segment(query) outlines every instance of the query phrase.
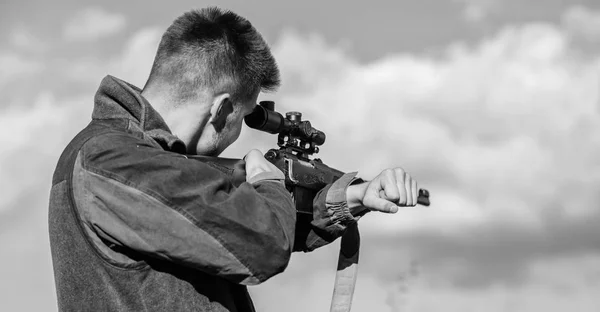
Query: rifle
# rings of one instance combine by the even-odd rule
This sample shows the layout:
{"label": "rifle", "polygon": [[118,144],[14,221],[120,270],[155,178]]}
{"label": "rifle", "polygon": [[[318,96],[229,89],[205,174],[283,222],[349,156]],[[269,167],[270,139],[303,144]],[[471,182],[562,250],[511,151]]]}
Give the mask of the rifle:
{"label": "rifle", "polygon": [[[302,120],[301,112],[287,112],[285,118],[279,113],[274,110],[274,101],[262,101],[255,108],[252,113],[245,117],[246,124],[251,128],[278,135],[277,145],[280,149],[271,149],[265,153],[265,158],[282,171],[286,178],[285,183],[287,188],[294,196],[298,213],[312,215],[312,203],[305,203],[306,200],[311,200],[318,191],[342,176],[343,172],[325,165],[320,158],[310,159],[310,156],[319,152],[319,146],[324,144],[326,137],[325,133],[313,127],[309,120]],[[419,189],[418,205],[430,206],[429,193],[426,189]]]}

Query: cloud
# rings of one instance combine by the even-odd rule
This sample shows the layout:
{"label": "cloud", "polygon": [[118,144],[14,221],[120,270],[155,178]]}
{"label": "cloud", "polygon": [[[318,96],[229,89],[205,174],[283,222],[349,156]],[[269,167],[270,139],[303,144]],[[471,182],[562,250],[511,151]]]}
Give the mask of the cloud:
{"label": "cloud", "polygon": [[[333,265],[330,270],[317,272],[306,267],[302,272],[302,278],[293,279],[286,277],[286,273],[273,279],[262,285],[250,287],[249,290],[258,311],[270,312],[281,311],[294,312],[317,311],[328,311],[333,290],[333,285],[335,270]],[[381,282],[371,276],[361,275],[355,293],[352,304],[352,311],[365,311],[392,312],[386,302],[389,292],[381,286]],[[290,302],[297,302],[301,300],[302,304],[290,304]]]}
{"label": "cloud", "polygon": [[[530,276],[527,284],[510,286],[500,284],[468,289],[457,287],[446,280],[446,275],[430,271],[405,258],[386,259],[385,263],[369,263],[370,259],[379,257],[380,252],[369,259],[362,261],[362,266],[376,266],[383,278],[360,270],[353,300],[352,311],[376,311],[381,312],[414,311],[434,312],[441,311],[474,311],[497,312],[506,311],[527,312],[538,311],[559,312],[571,309],[575,311],[588,312],[596,311],[600,300],[595,293],[600,285],[600,272],[597,265],[598,257],[585,257],[538,261],[531,264],[528,269]],[[258,310],[267,312],[284,311],[296,312],[307,311],[327,311],[330,303],[334,278],[334,272],[330,265],[329,270],[311,269],[310,265],[300,266],[296,270],[296,264],[301,261],[314,263],[326,257],[314,257],[310,259],[305,255],[298,261],[282,275],[276,277],[259,286],[249,287]],[[448,266],[448,270],[460,271],[469,270],[459,263]],[[303,297],[303,305],[292,305],[288,303]],[[333,265],[335,259],[327,257],[328,263]],[[298,274],[290,277],[287,273]]]}
{"label": "cloud", "polygon": [[0,91],[7,84],[11,82],[17,81],[21,78],[40,72],[44,68],[44,64],[41,62],[21,55],[12,51],[0,49],[0,68],[3,68],[0,72]]}
{"label": "cloud", "polygon": [[[99,62],[89,62],[92,70],[86,71],[80,62],[64,63],[59,67],[68,72],[73,70],[71,66],[81,66],[77,77],[53,76],[69,86],[72,93],[58,97],[54,91],[40,91],[31,104],[22,101],[20,96],[14,96],[12,102],[0,113],[0,144],[4,147],[0,156],[0,185],[3,195],[0,199],[0,244],[7,248],[0,274],[5,282],[0,284],[0,292],[8,295],[0,304],[0,310],[10,311],[15,309],[27,311],[47,310],[56,306],[56,302],[48,241],[47,214],[48,199],[52,174],[60,153],[73,136],[89,122],[93,105],[93,95],[101,79],[109,72],[136,83],[143,83],[151,65],[159,36],[154,31],[141,30],[131,37],[121,53],[105,63],[107,72],[100,70]],[[17,77],[41,72],[41,68],[28,63],[16,54],[0,54],[0,65],[11,72],[10,78],[13,83],[24,83],[13,80]],[[79,78],[82,87],[74,89],[72,79]],[[26,300],[22,294],[33,294],[37,300]]]}
{"label": "cloud", "polygon": [[[0,269],[0,274],[5,282],[0,283],[0,292],[6,295],[0,304],[0,310],[10,311],[15,310],[31,311],[46,310],[56,305],[48,236],[47,209],[52,173],[59,155],[70,139],[80,128],[84,127],[91,112],[91,95],[58,100],[52,93],[41,93],[32,105],[23,105],[16,103],[0,114],[0,144],[4,147],[0,156],[0,187],[3,191],[0,200],[0,243],[4,248],[3,265]],[[27,294],[35,294],[37,300],[27,300]]]}
{"label": "cloud", "polygon": [[[59,63],[67,74],[66,78],[85,83],[85,93],[71,95],[66,98],[57,99],[52,92],[41,92],[34,100],[32,105],[16,100],[7,107],[0,116],[0,144],[7,147],[0,156],[0,163],[31,162],[29,166],[1,166],[0,184],[8,195],[0,198],[0,213],[19,206],[13,203],[27,190],[34,185],[47,182],[37,178],[36,172],[46,172],[46,176],[50,175],[57,158],[46,158],[53,156],[58,157],[69,138],[85,125],[89,119],[93,105],[93,92],[103,77],[109,73],[139,85],[144,83],[150,69],[160,34],[156,29],[142,29],[131,37],[120,54],[107,61],[101,60],[76,60],[69,63]],[[0,54],[0,65],[5,65],[6,80],[15,79],[22,75],[29,75],[42,69],[35,63],[29,63],[15,54]],[[37,154],[30,154],[27,150],[39,150]],[[36,160],[41,157],[44,161]],[[28,161],[28,156],[33,158]],[[2,80],[0,75],[0,86]]]}
{"label": "cloud", "polygon": [[115,34],[124,29],[126,25],[126,19],[124,15],[108,12],[100,8],[93,7],[77,12],[73,18],[66,22],[63,31],[63,35],[66,40],[73,41],[92,41]]}
{"label": "cloud", "polygon": [[[371,178],[384,168],[400,165],[420,179],[422,186],[431,189],[433,205],[429,208],[405,209],[395,215],[370,215],[360,220],[364,238],[361,277],[379,275],[380,282],[402,270],[389,265],[410,256],[423,268],[422,285],[417,287],[407,310],[437,311],[441,308],[487,310],[488,302],[498,302],[498,310],[525,311],[560,311],[574,299],[580,311],[593,311],[599,302],[589,290],[599,286],[597,282],[587,280],[579,287],[570,287],[568,265],[576,266],[585,257],[598,257],[597,242],[600,212],[597,208],[600,171],[597,162],[600,152],[600,115],[598,111],[600,89],[600,57],[583,58],[566,29],[548,24],[532,23],[519,26],[509,26],[474,46],[452,45],[438,58],[401,53],[366,64],[358,63],[342,49],[327,46],[321,39],[290,34],[273,47],[283,71],[283,93],[275,96],[280,110],[298,110],[329,137],[318,156],[328,165],[347,171],[359,169],[361,177]],[[240,139],[244,144],[233,148],[238,154],[249,147],[253,133],[246,131]],[[553,263],[562,258],[562,265],[548,264],[551,269],[540,272],[533,268],[540,262]],[[596,274],[591,266],[577,267],[578,277]],[[556,269],[557,285],[543,278],[544,273]],[[392,303],[402,295],[390,294]],[[294,85],[289,92],[285,89],[290,80]],[[398,278],[388,279],[389,283],[398,283]],[[437,288],[430,285],[437,282],[444,284]]]}
{"label": "cloud", "polygon": [[[486,215],[485,222],[496,219],[504,214],[512,220],[532,218],[533,225],[544,210],[543,198],[548,200],[567,183],[580,183],[578,178],[566,178],[551,168],[566,168],[583,176],[592,164],[586,153],[576,152],[572,148],[584,148],[593,154],[598,148],[596,130],[598,91],[598,61],[580,61],[567,45],[563,32],[549,25],[534,24],[521,27],[510,27],[472,49],[464,46],[452,46],[440,59],[399,55],[363,65],[351,63],[330,69],[320,66],[320,59],[311,64],[285,53],[290,50],[276,48],[279,59],[296,59],[309,77],[319,70],[323,79],[306,79],[302,86],[307,93],[280,96],[284,106],[303,111],[313,124],[328,133],[328,141],[322,149],[322,158],[335,166],[361,169],[367,177],[376,174],[382,165],[404,164],[419,176],[421,170],[432,187],[440,187],[442,196],[446,190],[464,197],[462,204],[473,202]],[[593,206],[589,205],[568,211],[572,217],[593,211]],[[529,209],[511,209],[518,201],[523,201]],[[311,41],[296,38],[308,51]],[[440,170],[433,177],[430,167]],[[345,60],[342,53],[336,59]],[[437,208],[453,205],[449,202]],[[379,160],[365,162],[364,158]],[[568,204],[562,198],[559,203]],[[581,161],[572,163],[573,158]]]}
{"label": "cloud", "polygon": [[35,36],[29,31],[23,27],[19,27],[14,29],[10,32],[9,39],[10,44],[15,48],[29,52],[33,52],[38,53],[46,51],[46,43],[41,39]]}
{"label": "cloud", "polygon": [[57,61],[55,65],[64,69],[60,72],[64,75],[64,78],[77,83],[96,86],[105,75],[112,75],[119,78],[126,79],[131,83],[140,87],[143,87],[149,74],[162,33],[158,28],[146,28],[138,31],[131,36],[120,53],[106,59],[102,59],[94,57],[85,57],[74,59],[64,59]]}
{"label": "cloud", "polygon": [[[42,185],[47,186],[51,179],[52,170],[63,146],[68,142],[67,138],[76,133],[78,127],[84,127],[86,122],[80,117],[91,115],[91,105],[85,106],[80,104],[89,102],[88,97],[64,100],[60,105],[51,93],[41,93],[34,102],[34,106],[14,104],[0,116],[0,123],[2,131],[0,133],[0,144],[6,147],[0,155],[0,163],[8,165],[0,167],[0,186],[5,192],[0,201],[0,215],[12,209],[23,209],[19,204],[19,200],[24,194],[28,194],[32,188],[37,188]],[[44,179],[39,178],[44,175]]]}
{"label": "cloud", "polygon": [[600,12],[590,9],[580,5],[570,7],[561,17],[563,25],[569,30],[584,37],[589,40],[596,41],[600,41]]}
{"label": "cloud", "polygon": [[468,22],[474,23],[478,23],[484,21],[490,14],[492,10],[496,7],[497,3],[495,0],[455,0],[455,2],[459,2],[464,5],[463,10],[463,18]]}
{"label": "cloud", "polygon": [[[443,279],[432,277],[423,277],[419,271],[414,274],[407,274],[402,278],[385,284],[377,283],[373,286],[378,290],[389,294],[388,302],[393,311],[484,311],[488,312],[513,311],[542,311],[557,312],[571,309],[577,311],[595,311],[600,302],[594,293],[599,285],[597,282],[590,282],[582,276],[590,272],[577,266],[573,269],[572,264],[586,263],[586,259],[570,260],[563,264],[551,263],[542,263],[534,265],[536,270],[544,270],[539,277],[534,277],[526,285],[511,287],[501,285],[465,290],[448,285],[444,285]],[[456,269],[465,269],[460,266]]]}

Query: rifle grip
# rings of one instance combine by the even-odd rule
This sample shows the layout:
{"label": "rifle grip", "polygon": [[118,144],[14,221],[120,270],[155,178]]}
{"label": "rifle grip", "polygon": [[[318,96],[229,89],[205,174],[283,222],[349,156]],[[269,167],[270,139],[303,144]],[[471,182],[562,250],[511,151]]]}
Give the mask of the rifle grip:
{"label": "rifle grip", "polygon": [[419,193],[417,203],[418,204],[425,206],[430,206],[429,191],[425,189],[419,189]]}
{"label": "rifle grip", "polygon": [[[429,195],[429,191],[425,189],[419,189],[419,193],[417,201],[417,204],[425,206],[429,206],[430,204]],[[386,199],[385,192],[382,190],[380,190],[379,193],[380,197],[384,199]]]}

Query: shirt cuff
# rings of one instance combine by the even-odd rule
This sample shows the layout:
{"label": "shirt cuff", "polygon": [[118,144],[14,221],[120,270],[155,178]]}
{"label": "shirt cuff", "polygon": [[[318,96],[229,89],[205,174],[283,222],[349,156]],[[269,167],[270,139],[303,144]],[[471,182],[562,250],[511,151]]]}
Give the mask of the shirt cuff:
{"label": "shirt cuff", "polygon": [[271,181],[282,182],[282,184],[285,180],[285,177],[281,171],[266,171],[268,172],[263,172],[256,175],[247,180],[248,183],[253,184],[254,184],[261,181]]}
{"label": "shirt cuff", "polygon": [[357,181],[363,181],[359,178],[356,178],[357,172],[345,173],[341,178],[340,178],[334,182],[328,191],[326,198],[326,206],[328,215],[331,223],[346,226],[357,221],[361,216],[356,217],[351,214],[349,210],[346,195],[346,191],[348,186]]}

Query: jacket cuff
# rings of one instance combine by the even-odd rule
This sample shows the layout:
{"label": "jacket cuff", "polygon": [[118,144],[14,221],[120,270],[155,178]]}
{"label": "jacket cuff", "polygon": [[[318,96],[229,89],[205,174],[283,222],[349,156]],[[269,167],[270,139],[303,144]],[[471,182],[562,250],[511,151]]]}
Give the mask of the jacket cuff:
{"label": "jacket cuff", "polygon": [[356,217],[351,214],[349,210],[346,195],[346,191],[348,186],[361,179],[356,178],[357,172],[345,173],[341,178],[340,178],[334,182],[327,192],[326,201],[327,214],[328,214],[331,223],[340,225],[344,227],[357,221],[360,217]]}

